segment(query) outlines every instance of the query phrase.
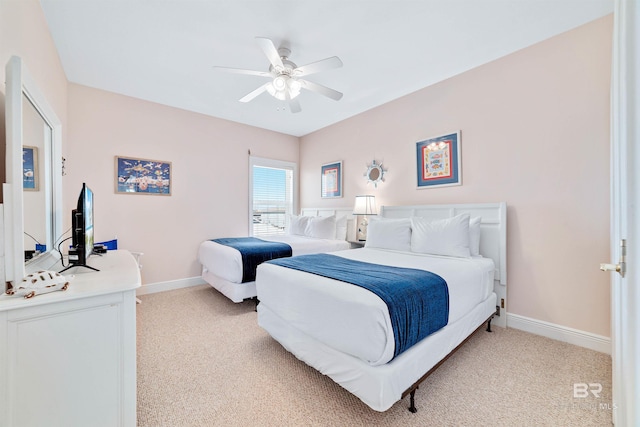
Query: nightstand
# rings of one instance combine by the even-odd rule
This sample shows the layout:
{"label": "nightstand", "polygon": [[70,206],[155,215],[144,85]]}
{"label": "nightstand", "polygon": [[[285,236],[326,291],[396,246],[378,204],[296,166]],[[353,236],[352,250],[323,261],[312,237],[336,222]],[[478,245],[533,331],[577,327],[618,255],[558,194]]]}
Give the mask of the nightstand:
{"label": "nightstand", "polygon": [[366,242],[367,241],[348,241],[350,244],[350,249],[363,248]]}

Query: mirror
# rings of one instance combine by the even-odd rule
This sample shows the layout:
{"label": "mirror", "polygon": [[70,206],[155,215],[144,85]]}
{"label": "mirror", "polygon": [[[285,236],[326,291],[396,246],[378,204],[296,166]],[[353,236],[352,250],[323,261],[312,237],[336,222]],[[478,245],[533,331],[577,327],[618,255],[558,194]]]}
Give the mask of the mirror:
{"label": "mirror", "polygon": [[[5,280],[12,283],[21,280],[26,273],[41,269],[52,269],[58,259],[57,253],[54,249],[55,240],[62,235],[61,198],[61,162],[53,159],[61,159],[61,123],[27,71],[26,67],[20,58],[14,56],[7,62],[6,70],[6,182],[3,186],[3,199],[5,207],[4,229],[5,233]],[[35,240],[42,246],[43,252],[25,262],[25,250],[35,250]]]}
{"label": "mirror", "polygon": [[373,168],[372,166],[368,172],[368,180],[373,182],[377,182],[381,175],[380,169],[378,168]]}
{"label": "mirror", "polygon": [[52,129],[28,98],[23,94],[22,100],[23,124],[22,168],[23,188],[24,246],[25,262],[30,262],[46,251],[54,241],[50,204],[45,195],[44,185],[51,181],[50,173],[52,169],[45,163],[45,153],[51,150],[52,134]]}
{"label": "mirror", "polygon": [[378,183],[384,181],[384,174],[386,171],[382,168],[382,164],[377,164],[375,160],[373,160],[371,165],[368,167],[366,172],[364,176],[367,180],[367,183],[373,183],[376,188]]}

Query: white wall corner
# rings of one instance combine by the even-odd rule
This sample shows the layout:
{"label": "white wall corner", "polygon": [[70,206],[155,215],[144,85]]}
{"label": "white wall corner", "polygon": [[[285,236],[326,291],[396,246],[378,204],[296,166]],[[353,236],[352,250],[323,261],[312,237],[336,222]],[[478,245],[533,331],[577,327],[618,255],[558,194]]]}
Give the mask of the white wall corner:
{"label": "white wall corner", "polygon": [[607,337],[575,329],[547,322],[509,313],[507,315],[507,327],[516,329],[575,345],[579,346],[607,354],[611,354],[611,339]]}
{"label": "white wall corner", "polygon": [[179,279],[173,281],[159,282],[142,285],[142,286],[135,291],[137,296],[154,293],[167,291],[179,289],[206,284],[202,277],[193,277],[189,278]]}

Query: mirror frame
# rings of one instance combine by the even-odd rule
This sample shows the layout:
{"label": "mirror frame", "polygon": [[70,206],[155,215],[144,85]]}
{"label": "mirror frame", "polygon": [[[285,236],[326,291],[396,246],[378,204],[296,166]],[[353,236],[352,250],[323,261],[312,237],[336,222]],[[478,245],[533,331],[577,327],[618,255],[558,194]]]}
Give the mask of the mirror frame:
{"label": "mirror frame", "polygon": [[[61,122],[32,78],[20,57],[12,56],[6,66],[6,106],[5,110],[6,124],[6,182],[3,187],[5,250],[5,282],[15,283],[25,277],[25,272],[40,269],[51,269],[60,258],[54,247],[55,241],[62,236],[62,194],[61,187],[62,163],[53,159],[61,159]],[[24,259],[24,229],[22,161],[23,131],[23,95],[29,100],[52,130],[51,147],[44,150],[43,181],[42,189],[45,193],[47,211],[52,217],[51,225],[53,230],[47,229],[47,251],[36,257],[26,265]]]}

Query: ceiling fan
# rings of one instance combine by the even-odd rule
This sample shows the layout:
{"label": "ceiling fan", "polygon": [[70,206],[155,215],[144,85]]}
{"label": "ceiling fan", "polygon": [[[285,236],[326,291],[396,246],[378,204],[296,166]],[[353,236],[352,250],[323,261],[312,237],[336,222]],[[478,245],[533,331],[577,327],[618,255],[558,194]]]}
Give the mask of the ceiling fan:
{"label": "ceiling fan", "polygon": [[270,62],[269,71],[263,71],[248,70],[216,66],[214,68],[222,71],[240,74],[254,75],[271,78],[271,80],[243,97],[238,101],[247,103],[265,91],[276,98],[287,102],[292,113],[297,113],[302,110],[297,98],[302,88],[325,96],[336,101],[341,99],[343,94],[335,90],[302,78],[321,71],[342,67],[343,63],[337,56],[328,58],[305,65],[299,67],[287,58],[291,53],[290,49],[283,47],[276,49],[274,44],[270,39],[262,37],[255,37]]}

